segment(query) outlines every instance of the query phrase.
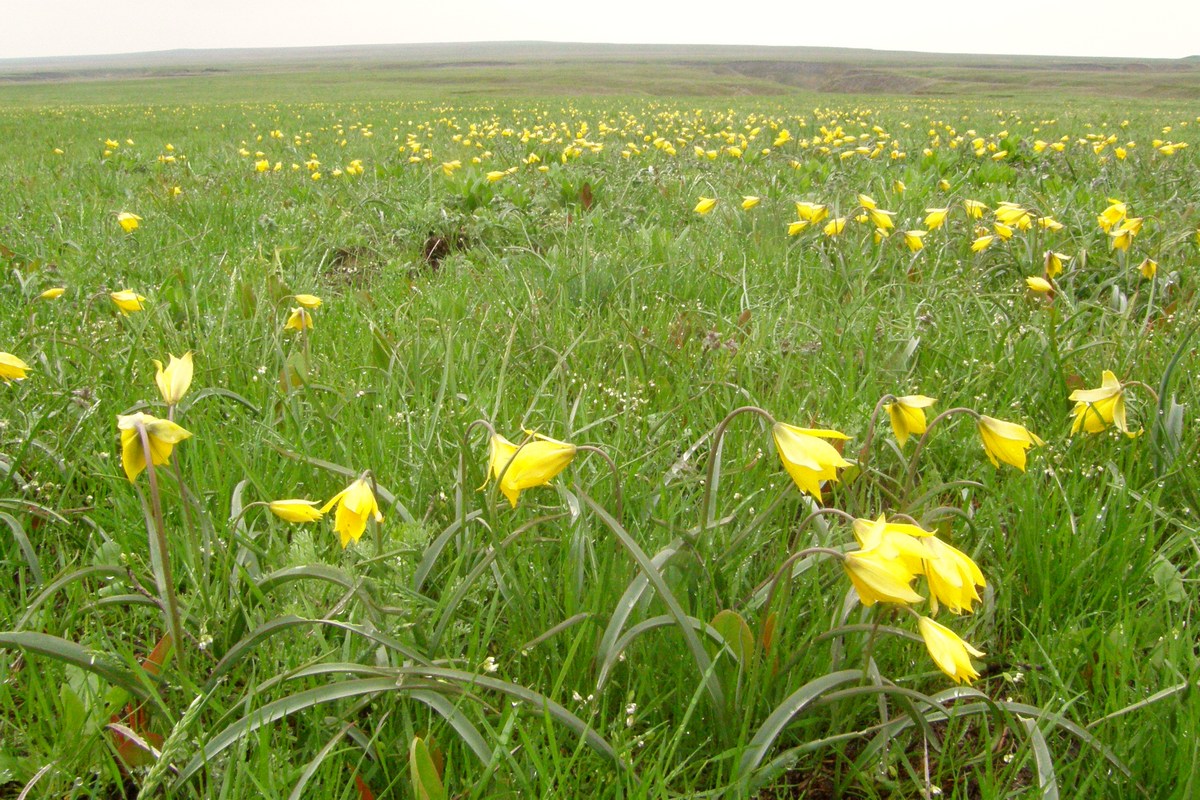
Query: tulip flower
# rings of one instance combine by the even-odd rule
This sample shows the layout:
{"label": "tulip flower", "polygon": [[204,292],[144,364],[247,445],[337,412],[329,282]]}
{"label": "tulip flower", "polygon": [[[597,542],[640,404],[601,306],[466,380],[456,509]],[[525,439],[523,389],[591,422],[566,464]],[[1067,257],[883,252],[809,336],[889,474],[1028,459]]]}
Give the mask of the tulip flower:
{"label": "tulip flower", "polygon": [[1053,285],[1045,279],[1039,276],[1030,276],[1025,279],[1026,284],[1031,291],[1041,294],[1049,294],[1053,292]]}
{"label": "tulip flower", "polygon": [[1110,240],[1110,249],[1117,250],[1127,251],[1133,242],[1134,233],[1132,229],[1123,227],[1109,232]]}
{"label": "tulip flower", "polygon": [[787,233],[790,236],[794,236],[804,231],[811,224],[804,220],[798,220],[788,224]]}
{"label": "tulip flower", "polygon": [[31,369],[23,360],[12,354],[5,352],[0,352],[0,380],[7,382],[25,380],[27,371]]}
{"label": "tulip flower", "polygon": [[847,217],[840,217],[832,220],[824,226],[823,231],[827,237],[834,237],[839,235],[844,231],[847,220]]}
{"label": "tulip flower", "polygon": [[1110,206],[1103,211],[1097,218],[1098,224],[1105,233],[1110,232],[1113,228],[1125,218],[1127,211],[1127,205],[1122,202],[1110,199]]}
{"label": "tulip flower", "polygon": [[882,512],[876,520],[856,518],[853,523],[853,533],[863,552],[873,552],[886,559],[899,559],[913,576],[920,574],[923,570],[924,560],[929,556],[921,540],[934,535],[914,524],[889,522]]}
{"label": "tulip flower", "polygon": [[967,683],[980,676],[971,663],[970,656],[981,658],[986,654],[979,651],[963,640],[951,630],[929,618],[923,616],[919,619],[918,626],[932,659],[941,670],[958,683]]}
{"label": "tulip flower", "polygon": [[903,232],[903,241],[910,251],[915,253],[919,251],[924,247],[923,238],[928,232],[924,230],[910,230]]}
{"label": "tulip flower", "polygon": [[924,434],[926,430],[926,420],[924,410],[936,402],[934,398],[918,395],[898,397],[883,406],[884,410],[888,413],[893,431],[901,447],[905,445],[910,434]]}
{"label": "tulip flower", "polygon": [[982,572],[974,561],[964,553],[935,537],[931,536],[920,541],[927,553],[923,570],[929,586],[932,611],[936,613],[941,602],[956,615],[964,610],[971,613],[973,602],[978,602],[980,598],[975,588],[986,586]]}
{"label": "tulip flower", "polygon": [[983,235],[974,240],[971,245],[971,251],[978,253],[984,251],[990,246],[996,237],[992,235]]}
{"label": "tulip flower", "polygon": [[131,313],[143,310],[143,302],[147,298],[131,290],[122,290],[110,293],[110,298],[124,316],[128,316]]}
{"label": "tulip flower", "polygon": [[715,207],[717,203],[717,199],[702,196],[694,208],[694,212],[701,215],[705,215],[711,212]]}
{"label": "tulip flower", "polygon": [[861,193],[856,197],[859,204],[864,210],[868,210],[877,208],[877,203],[873,198],[865,194]]}
{"label": "tulip flower", "polygon": [[336,505],[337,509],[334,524],[334,531],[340,535],[340,541],[343,549],[352,541],[358,541],[364,532],[369,518],[373,518],[378,524],[384,520],[369,482],[360,477],[328,501],[319,511],[323,515]]}
{"label": "tulip flower", "polygon": [[292,310],[284,326],[284,330],[294,330],[299,332],[313,328],[312,316],[302,307],[297,307]]}
{"label": "tulip flower", "polygon": [[888,558],[875,549],[853,551],[847,554],[843,561],[843,567],[864,606],[871,606],[878,602],[906,604],[921,602],[924,598],[912,590],[910,585],[916,575],[898,558]]}
{"label": "tulip flower", "polygon": [[174,445],[193,435],[174,422],[139,412],[131,415],[118,415],[118,422],[122,452],[122,464],[129,481],[133,482],[146,467],[145,452],[139,429],[145,429],[147,436],[152,464],[156,466],[168,464]]}
{"label": "tulip flower", "polygon": [[293,297],[299,305],[305,309],[314,310],[320,307],[323,301],[317,296],[310,294],[298,294]]}
{"label": "tulip flower", "polygon": [[795,205],[799,219],[813,224],[818,224],[828,216],[829,209],[827,205],[814,203],[806,201],[795,202]]}
{"label": "tulip flower", "polygon": [[1046,279],[1053,279],[1062,273],[1063,269],[1063,262],[1069,260],[1069,256],[1052,251],[1046,251],[1044,254],[1044,271]]}
{"label": "tulip flower", "polygon": [[1158,266],[1157,262],[1147,257],[1141,263],[1138,268],[1140,273],[1145,279],[1149,280],[1154,278],[1156,274]]}
{"label": "tulip flower", "polygon": [[65,287],[54,287],[45,290],[39,294],[39,299],[48,300],[52,300],[60,298],[66,291]]}
{"label": "tulip flower", "polygon": [[521,492],[526,489],[549,485],[553,479],[569,465],[576,453],[575,445],[534,434],[534,439],[519,447],[499,434],[493,434],[489,443],[489,480],[493,478],[499,481],[499,488],[515,509]]}
{"label": "tulip flower", "polygon": [[169,354],[169,363],[165,369],[160,361],[153,360],[157,370],[155,379],[161,395],[169,407],[178,404],[189,388],[193,375],[193,368],[192,355],[189,350],[181,359]]}
{"label": "tulip flower", "polygon": [[1040,438],[1020,425],[980,415],[978,419],[978,428],[986,454],[993,465],[998,468],[1003,461],[1025,472],[1026,466],[1026,451],[1035,445],[1040,446],[1046,444]]}
{"label": "tulip flower", "polygon": [[757,196],[743,196],[741,207],[744,210],[750,210],[757,206],[761,202],[761,198]]}
{"label": "tulip flower", "polygon": [[1105,370],[1102,375],[1101,388],[1086,390],[1075,390],[1068,398],[1075,403],[1072,413],[1074,417],[1071,433],[1073,435],[1082,429],[1089,433],[1099,433],[1112,424],[1119,430],[1129,436],[1136,436],[1138,433],[1131,433],[1128,428],[1124,400],[1124,388],[1113,372]]}
{"label": "tulip flower", "polygon": [[837,468],[852,466],[834,447],[823,439],[827,438],[846,439],[850,437],[835,430],[801,428],[776,421],[773,427],[774,442],[782,464],[799,489],[821,500],[821,481],[837,481]]}
{"label": "tulip flower", "polygon": [[138,228],[142,218],[135,214],[123,211],[117,214],[117,220],[124,232],[131,233]]}
{"label": "tulip flower", "polygon": [[322,511],[316,507],[316,501],[301,499],[286,499],[284,500],[271,501],[268,505],[269,510],[283,520],[293,523],[305,523],[319,520],[323,515]]}
{"label": "tulip flower", "polygon": [[963,199],[963,205],[969,217],[973,219],[981,219],[984,211],[988,210],[988,206],[981,202],[969,199]]}
{"label": "tulip flower", "polygon": [[895,215],[895,212],[882,210],[877,208],[868,208],[867,215],[871,222],[876,228],[884,231],[888,231],[894,228],[894,224],[891,218]]}
{"label": "tulip flower", "polygon": [[948,212],[948,208],[925,208],[926,216],[924,220],[924,224],[927,229],[931,231],[942,227],[946,219]]}

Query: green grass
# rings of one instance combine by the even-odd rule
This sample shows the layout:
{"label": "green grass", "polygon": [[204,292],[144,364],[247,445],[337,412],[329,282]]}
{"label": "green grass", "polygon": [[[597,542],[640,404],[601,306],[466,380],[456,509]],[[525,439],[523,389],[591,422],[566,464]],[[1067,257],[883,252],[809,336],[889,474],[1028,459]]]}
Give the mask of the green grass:
{"label": "green grass", "polygon": [[[451,796],[921,797],[927,780],[952,798],[1032,796],[1051,778],[1067,797],[1188,797],[1197,790],[1196,605],[1196,240],[1197,145],[1163,156],[1152,140],[1192,141],[1195,108],[1166,100],[1125,103],[1065,96],[1037,101],[851,97],[458,99],[431,86],[370,85],[352,95],[347,74],[281,84],[252,72],[242,76],[7,87],[0,93],[0,246],[7,278],[0,347],[31,365],[27,380],[0,386],[0,557],[9,580],[0,597],[0,795],[111,797],[168,786],[179,797],[360,797],[356,776],[378,797],[414,797],[407,753],[414,736],[428,741]],[[973,615],[936,617],[986,653],[972,690],[959,689],[931,662],[909,613],[885,604],[862,609],[832,555],[784,565],[801,548],[852,544],[850,526],[795,489],[759,417],[736,416],[714,454],[713,431],[733,408],[761,406],[783,422],[847,433],[846,458],[867,457],[824,488],[822,504],[857,517],[908,514],[977,560],[989,583]],[[152,561],[149,476],[130,484],[121,468],[115,416],[137,410],[164,417],[152,360],[192,351],[196,378],[174,418],[193,434],[156,473],[185,636],[159,677],[140,666],[165,630]],[[989,464],[971,418],[957,414],[935,425],[906,485],[915,443],[900,449],[876,403],[887,394],[919,394],[1026,426],[1044,439],[1023,471]],[[524,428],[607,453],[580,452],[552,486],[525,490],[514,510],[487,479],[487,437],[480,418],[517,443]],[[366,469],[379,485],[384,522],[343,551],[329,521],[291,526],[250,503],[292,497],[329,499]],[[1069,437],[1072,389],[1095,387],[1107,368],[1124,381],[1134,439],[1115,432]],[[1017,203],[1066,227],[1021,231],[978,254],[962,200]],[[894,212],[898,230],[920,228],[927,207],[954,209],[919,254],[855,221],[860,191]],[[160,765],[125,768],[117,753],[111,720],[163,739]],[[1117,197],[1146,222],[1128,253],[1113,250],[1095,218]],[[786,232],[800,199],[852,218],[841,236]],[[1025,290],[1048,248],[1071,256],[1052,303]],[[324,298],[305,337],[282,330],[298,292]],[[583,71],[536,79],[517,69],[511,81],[535,96],[569,91]],[[121,317],[106,293],[131,287],[147,297],[145,311]],[[785,725],[768,723],[813,682],[830,682]],[[867,139],[821,143],[821,126]],[[115,222],[120,210],[143,217],[130,235]],[[1160,264],[1153,283],[1136,270],[1146,256]],[[720,198],[711,215],[692,212],[700,196]],[[930,714],[930,696],[953,710],[948,721]],[[447,71],[449,86],[470,84],[469,71]],[[601,149],[563,154],[577,137]],[[37,296],[58,284],[69,290],[55,302]],[[257,150],[279,172],[256,173]],[[359,158],[365,174],[333,176]],[[882,145],[879,158],[840,153]]]}

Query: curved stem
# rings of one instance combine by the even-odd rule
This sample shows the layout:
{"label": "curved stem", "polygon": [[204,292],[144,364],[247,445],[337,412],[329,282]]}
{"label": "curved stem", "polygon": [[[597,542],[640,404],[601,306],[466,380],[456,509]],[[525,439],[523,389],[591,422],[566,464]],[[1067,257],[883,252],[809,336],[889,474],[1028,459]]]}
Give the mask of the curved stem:
{"label": "curved stem", "polygon": [[715,517],[713,485],[717,466],[720,460],[722,439],[725,431],[734,418],[744,413],[755,413],[767,420],[773,426],[776,420],[765,410],[756,406],[742,406],[728,413],[713,431],[713,444],[708,463],[701,505],[701,521],[697,539],[702,540]]}
{"label": "curved stem", "polygon": [[826,555],[844,560],[846,556],[844,552],[828,547],[815,546],[801,550],[788,557],[780,566],[769,580],[771,587],[763,607],[768,613],[773,604],[774,599],[784,577],[790,574],[791,567],[798,561],[809,556]]}
{"label": "curved stem", "polygon": [[808,524],[819,517],[827,515],[839,516],[852,525],[855,520],[854,516],[840,509],[832,508],[819,508],[811,513],[801,521],[788,545],[789,551],[796,545],[796,538]]}
{"label": "curved stem", "polygon": [[143,424],[138,420],[136,427],[143,450],[148,478],[153,525],[149,542],[152,561],[158,562],[155,572],[165,609],[167,628],[176,643],[182,642],[182,631],[166,536],[161,500],[148,432]]}
{"label": "curved stem", "polygon": [[884,405],[888,403],[896,400],[895,396],[889,393],[882,396],[876,404],[870,418],[868,429],[857,459],[860,469],[865,470],[868,462],[869,452],[869,448],[872,443],[878,416]]}
{"label": "curved stem", "polygon": [[484,419],[477,419],[467,425],[460,444],[459,463],[459,474],[455,489],[455,500],[456,518],[463,527],[465,527],[465,493],[464,489],[466,484],[466,456],[469,445],[469,438],[475,428],[482,427],[488,431],[489,437],[495,435],[495,430],[491,423]]}
{"label": "curved stem", "polygon": [[917,442],[912,456],[910,460],[905,482],[903,494],[906,498],[912,489],[919,457],[930,435],[939,422],[951,416],[962,414],[967,414],[978,420],[980,415],[972,409],[964,407],[954,407],[940,413],[926,426],[926,431]]}
{"label": "curved stem", "polygon": [[1155,402],[1156,408],[1160,403],[1160,398],[1158,392],[1143,381],[1128,381],[1123,385],[1127,387],[1132,386],[1137,386],[1152,396]]}
{"label": "curved stem", "polygon": [[591,445],[579,445],[576,449],[577,452],[588,452],[597,454],[605,461],[609,468],[614,481],[616,504],[616,511],[615,518],[619,520],[623,519],[623,497],[622,486],[619,473],[614,460],[605,452],[599,448]]}

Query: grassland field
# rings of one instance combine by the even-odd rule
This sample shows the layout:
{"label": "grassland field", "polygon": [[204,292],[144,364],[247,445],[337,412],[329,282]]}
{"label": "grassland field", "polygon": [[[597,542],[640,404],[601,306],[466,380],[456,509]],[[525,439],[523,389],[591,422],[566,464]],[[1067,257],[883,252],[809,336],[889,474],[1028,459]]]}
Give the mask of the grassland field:
{"label": "grassland field", "polygon": [[746,49],[532,45],[363,49],[0,63],[0,486],[0,797],[317,797],[1190,798],[1200,793],[1197,609],[1199,475],[1196,275],[1200,256],[1200,63]]}

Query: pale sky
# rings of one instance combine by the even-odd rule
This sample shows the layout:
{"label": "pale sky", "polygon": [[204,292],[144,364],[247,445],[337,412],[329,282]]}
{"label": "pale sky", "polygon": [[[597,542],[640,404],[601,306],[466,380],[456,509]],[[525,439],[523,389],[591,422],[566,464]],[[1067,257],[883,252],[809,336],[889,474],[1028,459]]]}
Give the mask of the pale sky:
{"label": "pale sky", "polygon": [[752,0],[748,2],[641,0],[530,0],[524,3],[495,0],[331,0],[315,3],[298,0],[44,0],[0,0],[0,58],[137,52],[189,48],[221,48],[527,40],[571,42],[825,46],[937,52],[1175,58],[1200,54],[1200,0],[1174,0],[1134,3],[1124,0],[1038,0],[1006,3],[975,0],[826,0]]}

